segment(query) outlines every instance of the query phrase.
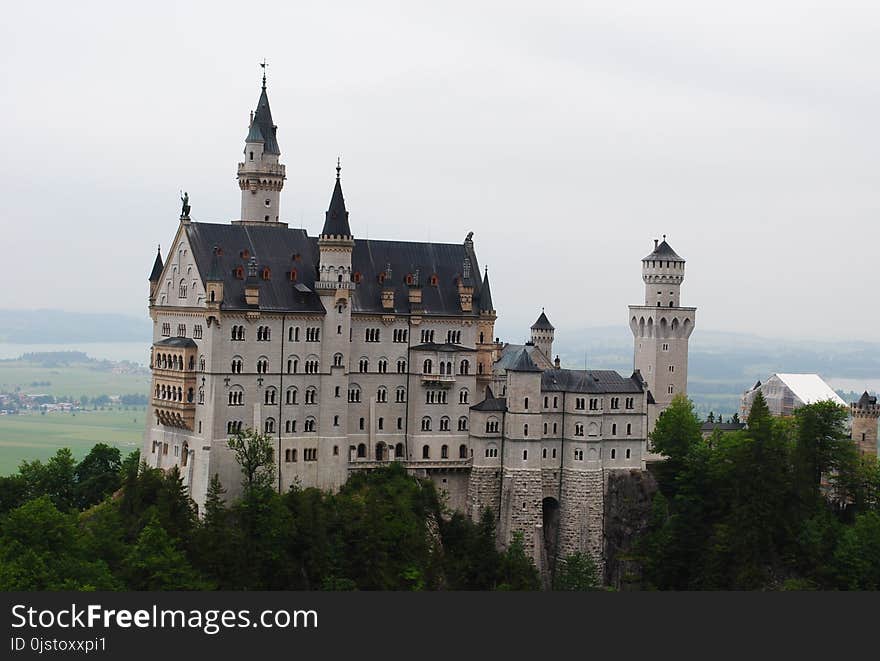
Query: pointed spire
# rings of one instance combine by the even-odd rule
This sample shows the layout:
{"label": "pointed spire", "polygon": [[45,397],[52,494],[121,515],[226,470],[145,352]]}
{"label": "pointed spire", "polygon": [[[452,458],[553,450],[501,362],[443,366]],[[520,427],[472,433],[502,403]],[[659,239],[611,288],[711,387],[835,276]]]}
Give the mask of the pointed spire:
{"label": "pointed spire", "polygon": [[344,196],[342,192],[340,175],[341,171],[341,165],[338,158],[337,167],[337,176],[329,207],[325,215],[325,222],[321,234],[325,236],[340,236],[351,237],[351,232],[348,219],[349,214],[345,206]]}
{"label": "pointed spire", "polygon": [[151,273],[149,277],[149,282],[158,282],[161,277],[162,272],[163,268],[163,261],[161,257],[161,247],[159,244],[157,247],[157,253]]}
{"label": "pointed spire", "polygon": [[488,268],[486,267],[480,293],[480,312],[494,312],[494,308],[491,295],[488,272]]}
{"label": "pointed spire", "polygon": [[513,363],[508,369],[508,371],[521,372],[540,372],[542,371],[534,362],[530,356],[526,348],[524,347]]}
{"label": "pointed spire", "polygon": [[544,311],[543,307],[541,314],[534,324],[531,327],[532,330],[554,330],[553,325],[549,321]]}
{"label": "pointed spire", "polygon": [[260,142],[264,143],[263,152],[271,154],[280,155],[280,149],[277,142],[276,133],[277,128],[273,122],[267,94],[265,70],[266,62],[260,63],[264,70],[261,93],[256,110],[253,114],[246,142]]}

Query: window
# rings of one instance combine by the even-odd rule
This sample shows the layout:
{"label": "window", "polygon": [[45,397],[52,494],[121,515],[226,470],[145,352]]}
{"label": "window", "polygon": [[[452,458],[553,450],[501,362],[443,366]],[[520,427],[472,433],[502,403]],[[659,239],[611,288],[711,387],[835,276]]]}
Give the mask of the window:
{"label": "window", "polygon": [[315,374],[319,372],[319,363],[317,359],[310,359],[305,362],[305,372],[308,374]]}
{"label": "window", "polygon": [[287,374],[293,374],[297,373],[298,369],[298,359],[293,357],[289,357],[287,361]]}
{"label": "window", "polygon": [[397,361],[397,372],[400,373],[406,373],[406,361],[401,359]]}
{"label": "window", "polygon": [[304,426],[304,432],[316,432],[316,423],[315,419],[310,417],[306,419]]}
{"label": "window", "polygon": [[257,374],[264,374],[268,373],[269,364],[267,358],[262,357],[257,360]]}
{"label": "window", "polygon": [[275,430],[275,420],[272,418],[267,418],[265,422],[264,429],[265,433],[273,433]]}
{"label": "window", "polygon": [[265,405],[272,405],[276,403],[276,388],[267,388],[265,392],[264,401]]}
{"label": "window", "polygon": [[575,408],[578,410],[584,410],[585,408],[585,398],[576,398],[575,403]]}
{"label": "window", "polygon": [[613,436],[617,434],[617,424],[612,424],[611,436],[612,434]]}
{"label": "window", "polygon": [[359,428],[360,430],[364,430],[365,428],[365,418],[363,417],[362,416],[359,420]]}
{"label": "window", "polygon": [[459,448],[459,458],[462,459],[466,459],[467,457],[467,447],[465,444],[461,444]]}
{"label": "window", "polygon": [[461,344],[461,331],[449,330],[447,333],[446,343],[450,344]]}
{"label": "window", "polygon": [[625,453],[625,457],[626,459],[630,459],[631,457],[631,449],[626,449]]}
{"label": "window", "polygon": [[421,423],[421,431],[431,431],[431,418],[426,416],[422,418]]}
{"label": "window", "polygon": [[430,343],[434,343],[434,330],[423,329],[421,332],[421,344]]}
{"label": "window", "polygon": [[613,409],[619,409],[619,397],[612,397],[610,400],[610,408]]}
{"label": "window", "polygon": [[626,435],[628,435],[628,436],[632,434],[632,424],[630,423],[629,422],[626,426]]}
{"label": "window", "polygon": [[528,459],[528,450],[523,450],[522,453],[522,458],[524,461]]}
{"label": "window", "polygon": [[388,362],[387,359],[380,359],[378,362],[378,372],[382,374],[387,373],[387,366]]}
{"label": "window", "polygon": [[186,298],[187,294],[187,286],[185,281],[181,279],[179,286],[179,290],[178,294],[179,298]]}
{"label": "window", "polygon": [[270,341],[271,333],[271,329],[267,326],[259,326],[257,329],[257,341]]}
{"label": "window", "polygon": [[529,399],[530,398],[526,397],[524,399],[524,409],[527,410],[528,410],[529,406]]}
{"label": "window", "polygon": [[305,448],[303,454],[304,461],[317,461],[317,448]]}
{"label": "window", "polygon": [[449,418],[444,416],[440,418],[439,429],[441,431],[449,431],[450,426],[450,422]]}
{"label": "window", "polygon": [[429,459],[430,457],[430,449],[428,445],[424,445],[422,449],[422,458],[425,459]]}
{"label": "window", "polygon": [[663,343],[662,346],[662,351],[668,351],[669,349],[669,344],[667,343]]}
{"label": "window", "polygon": [[297,404],[297,396],[298,392],[296,388],[289,388],[286,393],[285,403],[289,405],[293,405]]}
{"label": "window", "polygon": [[299,341],[299,327],[292,327],[288,329],[288,340],[292,342]]}
{"label": "window", "polygon": [[365,341],[368,342],[375,343],[380,342],[380,329],[376,328],[366,328],[365,331]]}
{"label": "window", "polygon": [[547,448],[543,448],[542,451],[542,459],[546,459],[547,457]]}
{"label": "window", "polygon": [[670,383],[667,390],[668,394],[673,394],[674,392],[674,386],[671,384]]}
{"label": "window", "polygon": [[599,407],[600,400],[597,398],[591,398],[589,404],[589,409],[592,410],[599,410],[600,406]]}
{"label": "window", "polygon": [[486,423],[486,433],[498,433],[499,429],[499,420],[496,418],[489,418]]}
{"label": "window", "polygon": [[581,423],[576,423],[575,426],[575,436],[584,436],[584,425]]}
{"label": "window", "polygon": [[239,374],[242,372],[243,364],[243,360],[238,357],[234,357],[231,363],[231,372],[234,374]]}
{"label": "window", "polygon": [[556,448],[553,448],[552,451],[552,458],[555,459],[557,455],[557,452]]}
{"label": "window", "polygon": [[423,373],[426,374],[431,374],[433,365],[431,359],[426,359],[423,364]]}
{"label": "window", "polygon": [[377,427],[380,432],[384,429],[384,419],[383,417],[379,417],[377,421]]}
{"label": "window", "polygon": [[305,404],[312,405],[316,404],[316,395],[317,393],[316,388],[310,386],[305,393]]}
{"label": "window", "polygon": [[364,373],[368,372],[369,365],[369,361],[365,358],[361,358],[359,362],[359,372]]}
{"label": "window", "polygon": [[177,336],[180,337],[186,337],[186,325],[184,324],[178,324],[177,331]]}
{"label": "window", "polygon": [[359,458],[365,458],[366,456],[366,445],[362,443],[357,446],[357,451],[356,451],[358,459]]}
{"label": "window", "polygon": [[441,459],[448,459],[449,457],[448,446],[444,444],[444,445],[441,446]]}
{"label": "window", "polygon": [[468,431],[468,418],[465,416],[461,416],[458,421],[458,431]]}
{"label": "window", "polygon": [[306,342],[320,342],[320,327],[311,327],[306,329]]}
{"label": "window", "polygon": [[581,449],[575,449],[574,452],[574,460],[578,461],[582,461],[583,459],[583,450]]}
{"label": "window", "polygon": [[377,402],[382,403],[387,402],[387,390],[384,386],[379,388],[377,391]]}
{"label": "window", "polygon": [[612,448],[611,450],[610,457],[612,460],[616,459],[616,449]]}
{"label": "window", "polygon": [[528,424],[524,424],[523,427],[523,436],[526,437],[528,436]]}
{"label": "window", "polygon": [[195,324],[193,330],[193,339],[202,339],[203,335],[203,327],[199,324]]}
{"label": "window", "polygon": [[632,397],[627,397],[625,400],[625,408],[628,409],[633,409],[634,407],[634,398]]}
{"label": "window", "polygon": [[404,387],[398,387],[396,390],[396,402],[401,403],[406,402],[406,391]]}
{"label": "window", "polygon": [[485,457],[490,458],[498,458],[498,449],[495,445],[491,445],[485,449]]}
{"label": "window", "polygon": [[545,422],[543,424],[543,433],[545,436],[548,432],[548,424],[549,423]]}
{"label": "window", "polygon": [[398,343],[406,343],[408,339],[408,333],[407,329],[393,329],[393,342]]}
{"label": "window", "polygon": [[459,395],[459,404],[469,404],[469,393],[467,389],[461,389]]}
{"label": "window", "polygon": [[668,371],[673,374],[675,366],[673,365],[669,365],[668,367]]}
{"label": "window", "polygon": [[558,406],[558,397],[556,396],[554,396],[553,401],[553,407],[555,410]]}
{"label": "window", "polygon": [[334,355],[333,360],[333,365],[337,367],[338,367],[342,366],[343,360],[343,355],[340,353],[338,353]]}
{"label": "window", "polygon": [[469,371],[470,365],[468,360],[461,360],[459,372],[462,375],[469,375]]}
{"label": "window", "polygon": [[339,426],[339,417],[338,415],[334,415],[333,424],[333,426]]}
{"label": "window", "polygon": [[402,417],[398,417],[397,420],[397,428],[398,430],[402,430],[403,428],[403,419]]}

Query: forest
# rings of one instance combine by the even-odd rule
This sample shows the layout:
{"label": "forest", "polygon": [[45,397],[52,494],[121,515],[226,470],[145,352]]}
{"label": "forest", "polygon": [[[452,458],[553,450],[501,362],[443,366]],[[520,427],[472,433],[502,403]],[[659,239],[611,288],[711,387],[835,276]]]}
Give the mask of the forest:
{"label": "forest", "polygon": [[[224,486],[214,477],[203,512],[198,514],[176,467],[166,472],[147,467],[136,451],[123,458],[118,449],[99,443],[78,463],[65,448],[46,461],[22,462],[17,473],[0,478],[0,590],[603,590],[594,562],[580,553],[558,560],[554,577],[542,579],[519,537],[501,551],[496,544],[495,516],[487,509],[477,522],[447,510],[432,483],[409,475],[400,465],[354,474],[337,494],[295,487],[282,494],[273,489],[274,457],[269,438],[248,430],[228,440],[241,468],[242,496],[227,503]],[[679,396],[658,420],[651,442],[668,459],[650,467],[658,485],[647,521],[631,523],[642,532],[627,553],[628,590],[875,590],[880,588],[880,473],[876,459],[860,456],[847,436],[847,410],[827,402],[803,407],[791,418],[773,418],[761,397],[755,399],[746,430],[703,438],[691,401]]]}

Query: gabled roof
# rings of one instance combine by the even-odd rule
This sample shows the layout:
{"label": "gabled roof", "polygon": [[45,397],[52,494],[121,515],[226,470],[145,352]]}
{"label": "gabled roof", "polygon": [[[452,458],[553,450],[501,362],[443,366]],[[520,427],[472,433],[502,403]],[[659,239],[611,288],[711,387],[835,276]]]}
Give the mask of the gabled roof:
{"label": "gabled roof", "polygon": [[343,236],[352,237],[348,219],[349,215],[346,209],[340,181],[340,166],[337,164],[337,175],[333,192],[328,210],[325,214],[325,222],[321,234],[327,236]]}
{"label": "gabled roof", "polygon": [[255,113],[252,120],[246,142],[263,142],[263,152],[271,154],[280,155],[280,149],[277,142],[276,133],[277,128],[273,122],[265,85],[264,83]]}
{"label": "gabled roof", "polygon": [[152,269],[151,273],[149,277],[149,282],[157,282],[160,280],[163,269],[163,261],[162,261],[160,248],[157,248],[157,253]]}
{"label": "gabled roof", "polygon": [[540,315],[536,321],[531,327],[532,330],[555,330],[553,325],[549,321],[543,309]]}
{"label": "gabled roof", "polygon": [[553,363],[533,344],[505,344],[502,349],[499,359],[493,363],[492,369],[495,374],[503,375],[506,370],[514,363],[520,354],[521,350],[525,349],[535,364],[542,369],[549,369],[553,367]]}
{"label": "gabled roof", "polygon": [[550,391],[588,393],[644,393],[642,380],[636,373],[629,377],[623,377],[618,372],[611,370],[587,370],[551,369],[543,371],[542,378],[542,391]]}
{"label": "gabled roof", "polygon": [[506,403],[506,397],[498,398],[494,398],[487,397],[486,399],[479,403],[470,407],[471,410],[480,411],[491,411],[502,412],[507,410]]}
{"label": "gabled roof", "polygon": [[508,371],[519,372],[540,372],[542,371],[534,362],[529,355],[528,351],[524,348],[523,348],[511,365],[507,369]]}
{"label": "gabled roof", "polygon": [[412,351],[433,351],[450,353],[467,352],[474,352],[477,350],[460,345],[447,343],[447,344],[432,343],[425,343],[410,347]]}
{"label": "gabled roof", "polygon": [[667,242],[664,235],[663,241],[658,244],[655,239],[655,247],[654,251],[642,260],[663,260],[683,262],[686,261],[676,253]]}
{"label": "gabled roof", "polygon": [[795,396],[805,404],[812,404],[817,402],[830,400],[837,404],[846,406],[846,404],[826,382],[818,374],[806,374],[776,373],[775,375],[792,391]]}

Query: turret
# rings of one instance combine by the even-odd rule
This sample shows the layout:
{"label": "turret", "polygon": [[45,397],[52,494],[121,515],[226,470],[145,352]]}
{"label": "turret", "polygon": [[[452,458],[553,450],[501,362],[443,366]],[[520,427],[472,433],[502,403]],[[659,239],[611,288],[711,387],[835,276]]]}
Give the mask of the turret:
{"label": "turret", "polygon": [[680,307],[680,287],[684,278],[685,260],[678,256],[666,241],[664,234],[662,243],[655,239],[654,251],[642,260],[642,276],[646,286],[645,295],[645,305],[660,307]]}
{"label": "turret", "polygon": [[856,444],[859,450],[863,454],[876,457],[878,449],[878,418],[880,418],[880,406],[877,401],[877,397],[869,395],[866,390],[858,401],[851,404],[852,428],[852,439]]}
{"label": "turret", "polygon": [[316,291],[322,296],[333,297],[332,305],[337,299],[346,305],[350,290],[354,287],[351,275],[352,252],[354,247],[354,241],[349,224],[349,214],[346,208],[341,185],[341,165],[338,160],[336,170],[336,180],[328,209],[325,215],[325,221],[318,240],[319,254],[319,277],[315,284]]}
{"label": "turret", "polygon": [[546,315],[542,307],[542,312],[536,321],[531,327],[531,341],[546,357],[548,362],[552,360],[552,348],[555,330]]}
{"label": "turret", "polygon": [[237,222],[248,223],[278,223],[280,218],[280,193],[283,187],[285,178],[285,166],[279,162],[280,152],[276,136],[277,128],[273,122],[266,89],[266,78],[264,72],[262,88],[256,111],[251,113],[248,133],[245,141],[244,160],[238,164],[238,179],[241,192],[241,219]]}

